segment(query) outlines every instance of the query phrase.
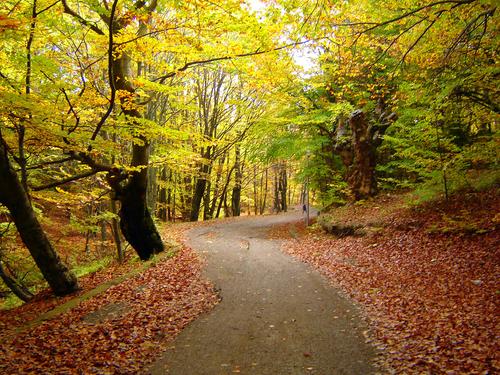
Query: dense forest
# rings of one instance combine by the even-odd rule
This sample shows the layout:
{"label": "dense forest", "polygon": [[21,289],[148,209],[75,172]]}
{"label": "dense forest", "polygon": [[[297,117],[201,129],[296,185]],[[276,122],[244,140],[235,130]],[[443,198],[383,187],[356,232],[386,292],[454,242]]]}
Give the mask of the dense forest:
{"label": "dense forest", "polygon": [[0,254],[0,292],[7,308],[30,300],[48,286],[59,297],[79,290],[78,277],[114,263],[145,261],[169,249],[158,228],[172,228],[170,223],[206,221],[219,218],[276,214],[307,202],[323,211],[354,202],[361,204],[384,192],[417,190],[420,201],[440,197],[446,200],[461,189],[481,189],[499,185],[498,128],[500,118],[499,11],[495,0],[359,0],[355,1],[235,0],[214,1],[130,0],[4,0],[0,6]]}

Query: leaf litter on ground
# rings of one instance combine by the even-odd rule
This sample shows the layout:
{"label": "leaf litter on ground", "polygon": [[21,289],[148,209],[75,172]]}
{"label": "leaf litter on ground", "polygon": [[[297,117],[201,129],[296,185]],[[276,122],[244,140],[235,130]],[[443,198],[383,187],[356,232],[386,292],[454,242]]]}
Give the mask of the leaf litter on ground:
{"label": "leaf litter on ground", "polygon": [[296,238],[291,238],[289,226],[279,226],[271,230],[270,237],[285,239],[282,250],[315,267],[350,297],[361,305],[372,329],[366,336],[380,351],[378,362],[381,373],[408,374],[491,374],[500,372],[499,327],[500,251],[499,218],[500,200],[497,188],[486,192],[465,192],[446,202],[433,202],[410,208],[403,208],[401,196],[382,196],[363,205],[344,207],[330,213],[335,221],[341,223],[361,223],[366,226],[376,223],[381,229],[360,237],[335,238],[316,228],[305,230],[303,223],[295,223],[293,230]]}
{"label": "leaf litter on ground", "polygon": [[[128,374],[136,374],[155,358],[182,329],[199,315],[210,310],[218,301],[213,285],[201,277],[202,262],[193,251],[182,245],[176,255],[170,258],[166,257],[145,271],[132,277],[89,300],[83,301],[74,308],[33,328],[13,336],[9,335],[1,338],[0,357],[0,372],[7,373]],[[53,298],[46,305],[41,298],[18,309],[29,311],[23,317],[33,318],[36,306],[45,311],[73,297]],[[100,272],[83,282],[84,286],[92,287],[109,279],[111,270]],[[169,226],[169,235],[180,239],[185,228]],[[119,272],[124,274],[130,267],[126,267]],[[9,317],[15,313],[15,309],[9,312]],[[19,326],[21,322],[14,321]]]}

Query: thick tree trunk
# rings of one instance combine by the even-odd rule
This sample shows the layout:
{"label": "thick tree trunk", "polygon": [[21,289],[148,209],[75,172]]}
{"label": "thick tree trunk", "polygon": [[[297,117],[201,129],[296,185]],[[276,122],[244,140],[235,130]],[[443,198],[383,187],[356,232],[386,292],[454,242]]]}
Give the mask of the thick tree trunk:
{"label": "thick tree trunk", "polygon": [[241,186],[237,187],[235,186],[232,191],[231,206],[232,215],[235,216],[240,216],[241,212],[241,201],[240,203],[241,197]]}
{"label": "thick tree trunk", "polygon": [[375,146],[374,146],[369,124],[365,115],[362,111],[358,110],[353,112],[349,120],[350,127],[352,132],[353,164],[350,168],[347,180],[355,200],[364,199],[373,196],[377,193],[377,182],[375,177],[376,157]]}
{"label": "thick tree trunk", "polygon": [[333,152],[341,157],[343,163],[346,169],[345,179],[349,185],[353,198],[356,200],[364,199],[375,195],[378,192],[375,171],[377,159],[376,151],[382,140],[382,136],[390,125],[398,116],[394,113],[387,113],[385,110],[385,103],[380,99],[374,112],[370,114],[371,121],[369,121],[366,114],[361,110],[357,110],[352,113],[348,121],[340,119],[333,140]]}
{"label": "thick tree trunk", "polygon": [[11,165],[7,153],[7,148],[0,134],[0,203],[4,204],[9,211],[24,244],[25,244],[38,267],[56,295],[65,295],[73,292],[78,289],[77,279],[62,262],[52,246],[40,224],[29,201],[28,196]]}
{"label": "thick tree trunk", "polygon": [[[137,137],[140,142],[134,144],[132,148],[132,155],[131,166],[143,168],[128,179],[124,186],[113,185],[117,198],[122,203],[119,213],[121,230],[125,238],[136,251],[142,260],[148,260],[153,254],[163,251],[164,247],[147,205],[148,173],[148,169],[150,150],[150,141],[142,135]],[[122,99],[122,111],[128,117],[130,122],[134,123],[134,118],[140,119],[142,116],[132,99],[135,98],[135,88],[129,79],[132,77],[130,57],[125,53],[117,51],[120,57],[114,60],[113,66],[114,82],[116,89],[126,91],[131,94],[129,98]]]}
{"label": "thick tree trunk", "polygon": [[119,214],[121,220],[120,225],[123,234],[126,239],[136,251],[142,260],[147,260],[154,254],[158,253],[164,250],[163,244],[148,208],[146,199],[148,182],[148,168],[143,166],[148,165],[149,157],[149,145],[146,139],[142,139],[144,145],[133,145],[133,156],[131,164],[134,167],[140,166],[144,168],[132,176],[122,190],[120,195],[121,207]]}

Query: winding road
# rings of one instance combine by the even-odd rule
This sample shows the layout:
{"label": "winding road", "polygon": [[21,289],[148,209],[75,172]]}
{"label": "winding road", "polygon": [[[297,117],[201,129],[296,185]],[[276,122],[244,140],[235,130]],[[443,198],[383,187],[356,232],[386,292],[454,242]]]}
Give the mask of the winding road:
{"label": "winding road", "polygon": [[222,300],[211,312],[201,317],[185,329],[175,340],[170,348],[154,362],[150,369],[150,374],[193,375],[223,375],[227,374],[286,375],[304,374],[325,375],[348,374],[367,375],[375,372],[371,364],[375,354],[374,349],[365,343],[362,333],[366,328],[357,313],[356,307],[342,296],[318,273],[310,267],[284,254],[279,250],[280,242],[267,239],[267,230],[273,225],[300,220],[300,213],[293,212],[288,214],[237,219],[233,221],[219,221],[210,226],[199,227],[189,232],[189,245],[207,260],[205,276],[213,282],[219,290]]}

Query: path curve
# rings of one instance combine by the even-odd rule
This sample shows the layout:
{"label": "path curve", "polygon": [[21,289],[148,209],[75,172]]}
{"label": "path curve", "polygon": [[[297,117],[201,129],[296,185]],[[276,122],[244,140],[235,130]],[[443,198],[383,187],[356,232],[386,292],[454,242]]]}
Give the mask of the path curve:
{"label": "path curve", "polygon": [[279,241],[266,239],[266,232],[271,225],[300,220],[300,213],[248,218],[241,218],[227,222],[219,221],[210,226],[200,227],[189,232],[189,245],[207,260],[204,275],[215,283],[223,300],[211,312],[201,317],[183,330],[166,352],[154,362],[149,372],[153,374],[188,375],[223,375],[227,374],[284,375],[308,374],[319,375],[353,374],[366,375],[375,372],[371,365],[375,350],[365,343],[362,333],[366,328],[359,318],[354,305],[340,295],[322,276],[310,267],[283,254],[279,249]]}

